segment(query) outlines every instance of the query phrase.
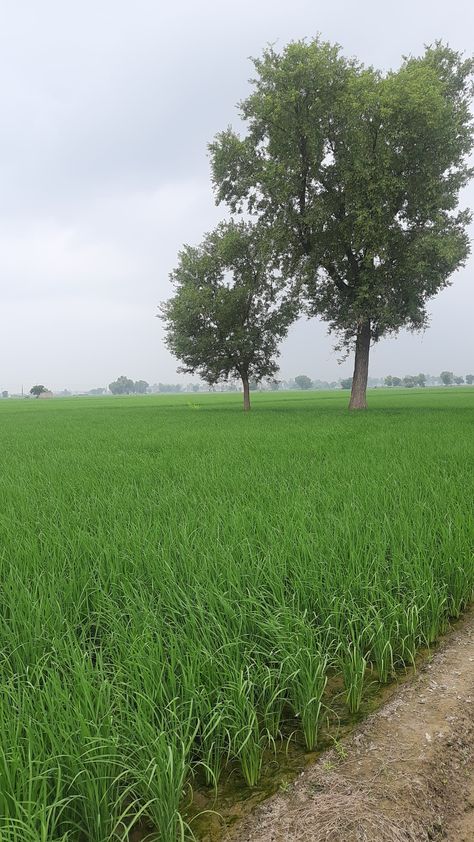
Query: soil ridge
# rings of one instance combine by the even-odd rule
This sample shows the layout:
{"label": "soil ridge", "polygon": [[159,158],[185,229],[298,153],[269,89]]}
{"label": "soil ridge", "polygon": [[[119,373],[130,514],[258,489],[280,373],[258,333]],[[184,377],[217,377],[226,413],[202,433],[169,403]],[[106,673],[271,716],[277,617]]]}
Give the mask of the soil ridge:
{"label": "soil ridge", "polygon": [[259,806],[246,819],[223,834],[226,842],[370,842],[426,842],[443,839],[448,842],[474,842],[474,611],[471,610],[442,641],[437,649],[411,681],[401,687],[388,703],[366,719],[360,727],[303,772],[287,791],[276,794]]}

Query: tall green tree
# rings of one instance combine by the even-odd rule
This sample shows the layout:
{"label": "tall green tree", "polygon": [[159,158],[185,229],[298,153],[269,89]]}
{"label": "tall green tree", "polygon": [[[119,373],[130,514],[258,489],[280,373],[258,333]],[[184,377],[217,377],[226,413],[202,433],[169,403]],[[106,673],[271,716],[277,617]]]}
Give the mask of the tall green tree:
{"label": "tall green tree", "polygon": [[459,192],[472,174],[465,160],[474,143],[470,107],[473,61],[437,42],[419,58],[405,58],[399,70],[385,74],[342,56],[338,47],[318,40],[291,43],[280,54],[270,47],[255,63],[254,91],[241,105],[241,115],[248,128],[243,138],[230,129],[219,134],[210,146],[216,199],[227,203],[232,211],[246,211],[264,222],[271,231],[274,249],[286,277],[299,276],[305,293],[308,313],[323,316],[337,337],[337,348],[356,351],[350,408],[365,408],[370,346],[385,335],[398,332],[403,326],[416,331],[427,326],[426,302],[449,283],[450,276],[465,261],[470,249],[466,230],[470,213],[457,210]]}
{"label": "tall green tree", "polygon": [[115,395],[130,394],[134,392],[134,381],[127,377],[122,375],[117,378],[117,380],[110,383],[108,387],[111,393]]}
{"label": "tall green tree", "polygon": [[303,390],[307,390],[311,389],[312,385],[312,380],[306,375],[299,375],[295,377],[295,382],[299,389]]}
{"label": "tall green tree", "polygon": [[454,382],[454,376],[453,372],[447,371],[443,371],[440,375],[440,379],[443,385],[448,386],[448,385],[452,385]]}
{"label": "tall green tree", "polygon": [[48,391],[48,390],[45,386],[41,384],[38,384],[33,386],[30,390],[30,394],[36,397],[37,399],[42,394]]}
{"label": "tall green tree", "polygon": [[146,394],[149,387],[149,383],[143,380],[139,380],[134,382],[133,386],[133,390],[135,394]]}
{"label": "tall green tree", "polygon": [[197,374],[210,385],[238,376],[242,381],[244,397],[244,410],[250,409],[250,382],[257,383],[266,378],[273,378],[277,370],[278,343],[286,334],[289,326],[296,316],[297,301],[279,272],[273,269],[267,241],[257,229],[248,224],[232,222],[219,225],[214,232],[207,235],[199,247],[185,246],[180,254],[178,266],[171,276],[175,291],[173,296],[161,306],[160,313],[165,325],[167,347],[183,363],[179,371]]}

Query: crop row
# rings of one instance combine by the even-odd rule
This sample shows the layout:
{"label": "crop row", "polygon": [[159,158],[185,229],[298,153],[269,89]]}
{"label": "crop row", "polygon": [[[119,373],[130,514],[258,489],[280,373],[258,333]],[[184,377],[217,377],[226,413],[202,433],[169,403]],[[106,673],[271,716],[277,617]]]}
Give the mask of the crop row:
{"label": "crop row", "polygon": [[193,785],[217,786],[229,761],[250,787],[260,779],[263,753],[290,735],[309,750],[317,747],[331,698],[328,688],[340,685],[347,711],[358,711],[368,676],[387,683],[398,669],[413,663],[418,648],[431,645],[472,598],[474,587],[469,459],[470,442],[453,411],[448,425],[442,412],[427,415],[421,435],[418,420],[409,414],[354,421],[329,409],[318,432],[302,409],[274,418],[270,411],[243,427],[240,416],[162,409],[150,429],[149,409],[124,402],[121,410],[27,411],[11,418],[0,481],[0,652],[0,842],[108,842],[126,838],[132,826],[153,827],[164,842],[187,836],[186,808]]}

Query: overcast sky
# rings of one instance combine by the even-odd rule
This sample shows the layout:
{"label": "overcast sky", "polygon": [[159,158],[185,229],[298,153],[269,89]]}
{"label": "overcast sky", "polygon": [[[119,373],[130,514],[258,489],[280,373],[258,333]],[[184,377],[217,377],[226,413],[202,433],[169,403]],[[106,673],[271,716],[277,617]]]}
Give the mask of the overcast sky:
{"label": "overcast sky", "polygon": [[[474,3],[470,0],[257,0],[166,0],[0,0],[0,319],[0,387],[14,391],[40,381],[53,389],[104,386],[121,374],[153,383],[192,379],[176,375],[177,362],[165,351],[161,324],[155,317],[158,303],[170,295],[169,275],[182,242],[195,243],[225,215],[225,208],[214,206],[206,145],[218,131],[237,121],[236,103],[248,94],[252,69],[248,57],[259,54],[269,41],[283,47],[289,40],[320,35],[341,44],[345,53],[382,68],[397,67],[402,54],[420,54],[424,44],[441,37],[457,49],[474,52]],[[445,368],[464,374],[474,369],[472,262],[453,278],[453,286],[433,300],[431,327],[423,336],[403,334],[396,340],[383,340],[372,354],[371,375],[437,372]],[[314,378],[337,379],[350,373],[349,361],[340,367],[323,323],[298,321],[282,348],[281,375],[288,378],[304,372]],[[465,193],[465,203],[474,206],[473,188]]]}

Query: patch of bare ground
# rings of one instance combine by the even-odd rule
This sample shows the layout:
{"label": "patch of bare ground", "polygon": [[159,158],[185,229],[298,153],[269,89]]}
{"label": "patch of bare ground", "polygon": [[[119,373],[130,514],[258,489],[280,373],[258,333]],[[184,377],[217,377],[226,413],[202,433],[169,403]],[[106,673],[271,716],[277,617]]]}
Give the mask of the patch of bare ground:
{"label": "patch of bare ground", "polygon": [[464,808],[461,815],[456,815],[447,830],[446,839],[450,842],[473,842],[474,838],[474,766],[471,762],[471,766],[469,774],[470,780],[468,785],[464,792],[464,796],[461,802]]}
{"label": "patch of bare ground", "polygon": [[430,661],[377,712],[366,719],[362,726],[303,772],[289,789],[270,798],[242,822],[228,829],[223,838],[228,842],[421,842],[427,840],[447,840],[451,842],[474,842],[474,614],[472,610],[443,641]]}

